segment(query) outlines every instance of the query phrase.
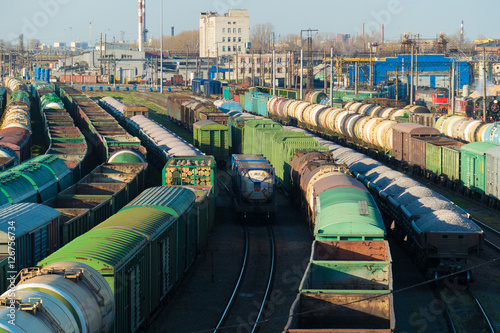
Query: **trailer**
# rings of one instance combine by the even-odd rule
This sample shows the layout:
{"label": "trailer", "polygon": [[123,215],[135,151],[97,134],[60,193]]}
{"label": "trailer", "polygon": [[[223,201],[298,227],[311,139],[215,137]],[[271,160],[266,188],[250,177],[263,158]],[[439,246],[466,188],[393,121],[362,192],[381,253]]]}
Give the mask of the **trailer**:
{"label": "trailer", "polygon": [[275,211],[275,174],[274,169],[268,160],[261,155],[252,155],[234,154],[232,157],[232,178],[233,190],[235,195],[234,204],[236,211],[241,214],[245,219],[249,214],[256,215],[264,215],[268,218],[272,217]]}

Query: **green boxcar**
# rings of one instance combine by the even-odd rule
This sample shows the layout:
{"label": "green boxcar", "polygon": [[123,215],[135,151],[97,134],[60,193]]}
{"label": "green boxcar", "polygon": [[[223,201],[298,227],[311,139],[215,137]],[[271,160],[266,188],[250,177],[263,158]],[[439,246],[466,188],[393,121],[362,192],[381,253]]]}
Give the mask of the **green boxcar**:
{"label": "green boxcar", "polygon": [[366,242],[362,241],[336,242],[314,241],[312,248],[311,259],[299,287],[299,293],[388,293],[393,289],[392,280],[392,262],[388,241],[378,241]]}
{"label": "green boxcar", "polygon": [[443,176],[448,180],[455,181],[460,179],[460,148],[463,144],[454,140],[440,138],[438,141],[430,141],[426,142],[426,168],[427,172],[435,176]]}
{"label": "green boxcar", "polygon": [[315,209],[316,213],[316,223],[314,229],[315,240],[327,240],[331,241],[340,240],[353,240],[357,241],[372,240],[385,240],[386,232],[382,217],[372,196],[367,192],[356,188],[338,187],[320,193]]}
{"label": "green boxcar", "polygon": [[240,154],[242,151],[242,143],[244,142],[244,138],[243,134],[245,123],[250,120],[255,118],[247,114],[242,114],[239,116],[235,116],[229,117],[228,121],[229,141],[229,148],[231,154]]}
{"label": "green boxcar", "polygon": [[486,182],[485,166],[486,160],[486,151],[491,148],[497,146],[497,144],[486,142],[474,142],[462,146],[461,151],[461,185],[471,190],[480,194],[484,194]]}
{"label": "green boxcar", "polygon": [[195,146],[205,153],[213,156],[218,160],[226,160],[229,156],[229,148],[228,127],[226,126],[210,120],[203,120],[193,124],[193,142]]}
{"label": "green boxcar", "polygon": [[216,178],[215,174],[216,170],[216,162],[213,156],[195,156],[193,157],[175,157],[170,159],[165,166],[162,173],[162,184],[167,186],[180,185],[212,186],[212,191],[215,191],[216,183]]}
{"label": "green boxcar", "polygon": [[455,146],[451,147],[442,147],[442,174],[450,181],[454,182],[460,180],[461,168],[460,164],[461,154],[461,146]]}
{"label": "green boxcar", "polygon": [[282,131],[283,127],[282,125],[267,119],[265,120],[257,119],[246,121],[243,134],[244,138],[243,145],[243,154],[262,154],[261,150],[260,141],[256,132],[258,128],[263,128],[261,127],[269,128],[273,131]]}

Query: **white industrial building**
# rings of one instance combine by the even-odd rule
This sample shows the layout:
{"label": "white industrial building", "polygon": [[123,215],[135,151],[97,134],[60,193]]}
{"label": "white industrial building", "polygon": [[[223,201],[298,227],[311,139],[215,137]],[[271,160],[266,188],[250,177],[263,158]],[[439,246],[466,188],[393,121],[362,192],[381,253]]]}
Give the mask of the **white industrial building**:
{"label": "white industrial building", "polygon": [[200,14],[199,43],[200,57],[212,57],[245,53],[249,47],[250,39],[250,30],[248,10],[230,10],[222,16],[215,12],[203,12]]}

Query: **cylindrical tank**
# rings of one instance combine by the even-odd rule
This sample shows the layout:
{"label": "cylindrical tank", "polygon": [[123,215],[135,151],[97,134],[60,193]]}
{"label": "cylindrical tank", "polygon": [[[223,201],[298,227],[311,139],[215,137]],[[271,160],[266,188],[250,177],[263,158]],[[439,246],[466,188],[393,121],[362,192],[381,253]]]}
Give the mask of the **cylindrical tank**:
{"label": "cylindrical tank", "polygon": [[464,134],[464,140],[468,142],[475,142],[476,140],[475,134],[482,122],[479,120],[471,120],[466,128],[465,127]]}
{"label": "cylindrical tank", "polygon": [[310,124],[314,126],[318,126],[319,120],[320,115],[326,111],[327,109],[328,111],[328,107],[325,106],[321,104],[322,105],[318,105],[311,111],[309,120]]}
{"label": "cylindrical tank", "polygon": [[345,118],[351,114],[356,113],[353,111],[341,111],[335,121],[335,131],[338,133],[342,133],[342,123]]}
{"label": "cylindrical tank", "polygon": [[107,162],[110,163],[147,163],[143,155],[137,152],[132,150],[125,149],[116,152],[112,155],[109,158]]}
{"label": "cylindrical tank", "polygon": [[302,102],[296,107],[295,114],[296,119],[300,122],[304,122],[303,115],[305,109],[311,105],[309,102]]}
{"label": "cylindrical tank", "polygon": [[[25,273],[26,279],[16,286],[15,297],[21,298],[20,303],[25,305],[29,303],[32,310],[16,310],[16,317],[15,326],[8,322],[9,306],[0,306],[0,327],[12,332],[56,332],[57,330],[50,324],[52,319],[56,319],[62,330],[66,332],[108,332],[113,326],[115,309],[114,296],[109,284],[99,272],[87,265],[76,262],[60,262],[35,271],[35,274]],[[6,291],[1,298],[11,298]]]}

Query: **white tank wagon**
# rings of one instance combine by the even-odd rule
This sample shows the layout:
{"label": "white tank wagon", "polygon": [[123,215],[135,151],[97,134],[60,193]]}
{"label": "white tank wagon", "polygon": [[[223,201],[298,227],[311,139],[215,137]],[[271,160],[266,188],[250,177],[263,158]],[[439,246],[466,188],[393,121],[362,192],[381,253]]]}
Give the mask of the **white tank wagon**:
{"label": "white tank wagon", "polygon": [[0,331],[15,332],[107,332],[112,330],[115,310],[114,296],[110,287],[102,275],[89,266],[76,262],[59,262],[54,265],[50,265],[42,269],[22,270],[19,275],[20,281],[14,289],[10,289],[0,296]]}

